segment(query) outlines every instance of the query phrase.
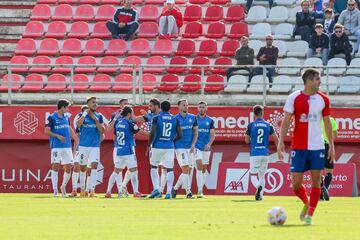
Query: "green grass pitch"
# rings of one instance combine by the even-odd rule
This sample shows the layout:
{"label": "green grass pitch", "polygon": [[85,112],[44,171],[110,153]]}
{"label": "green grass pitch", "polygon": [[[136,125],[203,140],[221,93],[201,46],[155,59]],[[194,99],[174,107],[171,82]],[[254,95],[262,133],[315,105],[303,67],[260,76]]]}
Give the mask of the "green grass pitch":
{"label": "green grass pitch", "polygon": [[[303,204],[294,197],[267,197],[261,202],[255,202],[253,196],[208,196],[204,199],[185,199],[183,195],[171,200],[163,200],[135,199],[131,197],[127,199],[104,199],[103,195],[90,199],[54,198],[49,194],[0,194],[0,239],[4,240],[13,239],[63,239],[122,239],[214,239],[219,240],[226,239],[277,240],[302,239],[307,240],[334,239],[338,240],[345,239],[355,240],[360,238],[360,198],[333,198],[328,202],[320,202],[313,218],[313,226],[305,226],[299,221],[298,216]],[[287,211],[287,220],[284,226],[271,226],[267,223],[266,216],[267,210],[275,206],[281,206]]]}

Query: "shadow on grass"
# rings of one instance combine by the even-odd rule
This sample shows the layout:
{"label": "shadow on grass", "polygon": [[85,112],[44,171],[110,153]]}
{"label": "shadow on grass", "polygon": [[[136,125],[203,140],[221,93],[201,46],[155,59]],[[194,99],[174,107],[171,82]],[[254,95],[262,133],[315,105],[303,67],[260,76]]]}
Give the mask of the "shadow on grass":
{"label": "shadow on grass", "polygon": [[260,227],[266,227],[281,228],[287,228],[302,227],[308,227],[311,225],[306,225],[302,223],[298,223],[300,224],[292,224],[276,225],[269,225],[271,224],[263,225],[258,226]]}
{"label": "shadow on grass", "polygon": [[253,200],[232,200],[232,202],[257,202],[259,201]]}

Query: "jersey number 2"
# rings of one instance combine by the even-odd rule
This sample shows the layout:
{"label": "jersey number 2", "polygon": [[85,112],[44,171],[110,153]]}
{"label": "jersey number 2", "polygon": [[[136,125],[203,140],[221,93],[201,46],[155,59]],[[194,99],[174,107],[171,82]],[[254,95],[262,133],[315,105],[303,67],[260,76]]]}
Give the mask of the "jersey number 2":
{"label": "jersey number 2", "polygon": [[167,123],[163,122],[163,134],[162,132],[163,137],[170,137],[171,133],[172,123]]}
{"label": "jersey number 2", "polygon": [[263,143],[264,129],[258,129],[257,143],[259,144]]}

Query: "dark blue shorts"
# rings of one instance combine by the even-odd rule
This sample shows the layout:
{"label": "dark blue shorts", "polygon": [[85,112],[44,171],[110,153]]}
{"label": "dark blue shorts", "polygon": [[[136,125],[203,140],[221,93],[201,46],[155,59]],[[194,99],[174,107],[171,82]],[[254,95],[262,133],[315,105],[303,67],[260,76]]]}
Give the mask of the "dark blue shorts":
{"label": "dark blue shorts", "polygon": [[323,150],[292,150],[291,153],[291,163],[290,172],[305,172],[308,170],[323,170],[325,167],[325,151]]}

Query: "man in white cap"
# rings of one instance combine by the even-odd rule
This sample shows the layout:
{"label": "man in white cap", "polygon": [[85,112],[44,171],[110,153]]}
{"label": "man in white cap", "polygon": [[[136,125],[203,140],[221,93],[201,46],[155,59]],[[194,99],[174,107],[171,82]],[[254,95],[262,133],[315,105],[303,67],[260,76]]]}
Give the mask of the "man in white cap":
{"label": "man in white cap", "polygon": [[166,6],[164,10],[160,16],[159,23],[159,28],[160,38],[170,39],[173,36],[177,36],[179,32],[180,27],[183,25],[183,18],[182,14],[179,9],[175,6],[175,0],[166,0]]}

